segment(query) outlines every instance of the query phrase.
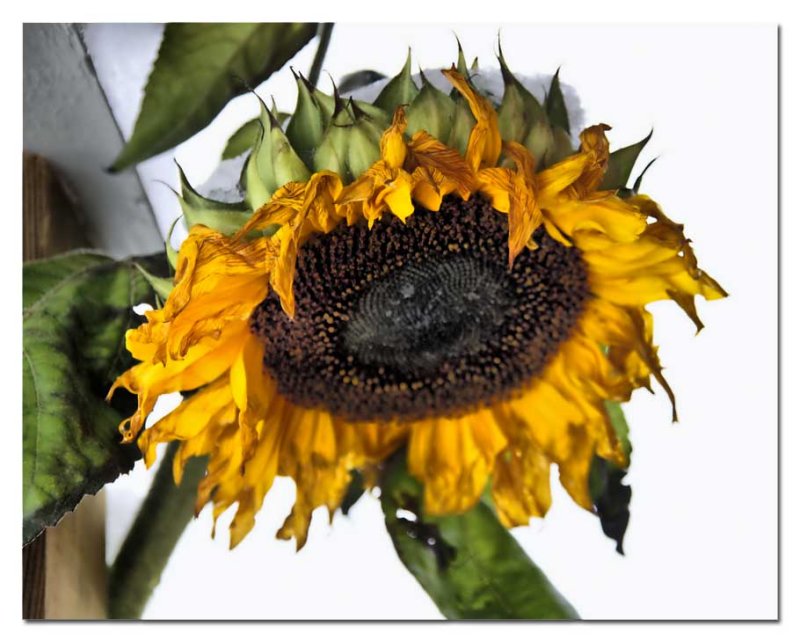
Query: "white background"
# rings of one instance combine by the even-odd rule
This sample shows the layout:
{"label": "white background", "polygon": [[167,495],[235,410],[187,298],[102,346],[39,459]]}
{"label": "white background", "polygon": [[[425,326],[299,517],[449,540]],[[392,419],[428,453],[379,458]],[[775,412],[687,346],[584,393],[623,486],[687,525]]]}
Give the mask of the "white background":
{"label": "white background", "polygon": [[[706,329],[696,337],[691,323],[673,303],[652,305],[665,373],[676,392],[681,423],[672,426],[667,396],[639,391],[627,408],[635,451],[628,481],[634,487],[625,557],[618,556],[594,517],[575,506],[559,489],[549,516],[513,533],[584,618],[616,619],[775,618],[777,613],[777,372],[776,28],[772,26],[588,26],[450,25],[442,26],[336,26],[324,68],[334,77],[367,66],[393,76],[411,46],[415,66],[448,66],[456,54],[453,32],[459,35],[469,61],[477,54],[483,68],[494,67],[498,29],[510,67],[522,74],[550,73],[560,66],[562,80],[578,89],[587,123],[608,122],[612,147],[630,144],[656,128],[643,160],[660,156],[645,179],[643,191],[655,197],[670,216],[685,223],[702,265],[732,294],[728,300],[699,306]],[[211,521],[208,509],[187,529],[144,616],[154,618],[393,618],[437,618],[439,612],[399,562],[385,533],[377,500],[366,496],[351,513],[328,526],[324,510],[317,513],[306,548],[296,555],[292,544],[272,538],[292,503],[293,488],[286,481],[273,487],[251,535],[233,552],[227,550],[226,516],[221,520],[216,541],[210,539]],[[173,155],[194,183],[202,183],[215,166],[228,135],[258,110],[254,96],[235,99],[210,127],[174,151],[140,168],[164,230],[178,210],[169,193],[155,178],[176,184]],[[138,98],[158,43],[157,26],[115,27],[112,52],[95,60],[101,75],[125,79],[110,96],[125,134],[130,132],[138,107]],[[150,476],[141,466],[108,488],[110,560],[133,517]],[[288,68],[257,90],[264,98],[273,94],[281,110],[291,110],[296,92]],[[315,47],[307,47],[291,64],[307,71]]]}

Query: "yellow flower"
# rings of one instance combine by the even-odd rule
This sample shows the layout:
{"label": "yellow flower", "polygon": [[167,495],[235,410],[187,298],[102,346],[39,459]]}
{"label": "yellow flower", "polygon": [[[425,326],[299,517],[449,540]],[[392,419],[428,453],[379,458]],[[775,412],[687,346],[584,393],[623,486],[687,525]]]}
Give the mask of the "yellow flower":
{"label": "yellow flower", "polygon": [[[584,130],[579,151],[541,170],[528,148],[519,140],[502,140],[495,108],[454,68],[443,72],[466,102],[474,120],[463,155],[422,129],[408,136],[406,110],[399,106],[379,142],[379,158],[349,183],[339,172],[324,170],[278,187],[238,233],[230,237],[197,224],[180,249],[173,290],[162,309],[148,312],[145,324],[127,334],[127,347],[140,362],[114,383],[138,395],[139,410],[120,427],[126,441],[137,439],[149,467],[159,442],[182,441],[173,472],[179,480],[187,458],[208,455],[208,471],[198,490],[197,510],[212,501],[215,518],[237,503],[231,527],[231,547],[248,533],[276,476],[291,476],[297,487],[296,504],[277,536],[305,543],[313,509],[325,505],[332,515],[340,505],[353,469],[372,469],[405,445],[409,469],[424,485],[424,509],[427,514],[461,513],[475,504],[488,484],[501,522],[510,528],[545,514],[551,503],[549,468],[556,463],[563,486],[580,506],[592,510],[587,478],[595,455],[625,467],[628,463],[605,408],[606,401],[624,401],[653,377],[673,396],[662,374],[646,303],[673,298],[698,323],[693,296],[715,299],[726,295],[719,285],[699,268],[684,233],[646,195],[621,199],[614,191],[598,191],[610,158],[605,124]],[[196,390],[171,413],[144,431],[145,420],[161,393]]]}

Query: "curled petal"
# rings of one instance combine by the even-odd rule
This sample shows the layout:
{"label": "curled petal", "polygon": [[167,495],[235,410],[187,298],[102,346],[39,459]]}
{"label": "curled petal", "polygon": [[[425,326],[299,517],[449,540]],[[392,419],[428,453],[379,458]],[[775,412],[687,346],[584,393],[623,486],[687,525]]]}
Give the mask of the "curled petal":
{"label": "curled petal", "polygon": [[500,135],[497,115],[491,103],[474,89],[471,85],[456,69],[455,64],[448,70],[442,70],[443,74],[467,101],[474,117],[477,121],[470,134],[467,146],[466,159],[468,163],[476,173],[483,166],[495,166],[501,152],[502,140]]}
{"label": "curled petal", "polygon": [[383,134],[380,141],[380,148],[381,158],[391,167],[397,169],[402,168],[406,158],[407,148],[404,138],[404,134],[407,124],[404,107],[399,105],[394,114],[392,124]]}
{"label": "curled petal", "polygon": [[448,147],[425,131],[419,131],[414,134],[409,145],[411,167],[432,171],[442,177],[443,181],[447,186],[447,193],[455,192],[464,200],[468,199],[471,194],[477,190],[477,180],[472,169],[457,151]]}
{"label": "curled petal", "polygon": [[346,187],[342,192],[337,202],[340,205],[350,205],[354,203],[360,203],[363,214],[370,226],[388,210],[403,221],[414,212],[414,207],[411,197],[413,185],[412,177],[404,170],[394,168],[382,160],[376,163],[358,179]]}

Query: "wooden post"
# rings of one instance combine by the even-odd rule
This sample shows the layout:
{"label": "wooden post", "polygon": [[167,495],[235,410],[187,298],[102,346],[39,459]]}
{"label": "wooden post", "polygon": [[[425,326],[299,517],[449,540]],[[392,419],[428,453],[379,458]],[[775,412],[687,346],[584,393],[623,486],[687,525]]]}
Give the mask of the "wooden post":
{"label": "wooden post", "polygon": [[[107,587],[107,571],[105,561],[105,502],[101,491],[96,497],[88,496],[55,527],[48,529],[23,549],[23,619],[101,619],[106,617]],[[44,258],[72,249],[88,246],[74,200],[47,160],[37,155],[23,153],[23,260]]]}

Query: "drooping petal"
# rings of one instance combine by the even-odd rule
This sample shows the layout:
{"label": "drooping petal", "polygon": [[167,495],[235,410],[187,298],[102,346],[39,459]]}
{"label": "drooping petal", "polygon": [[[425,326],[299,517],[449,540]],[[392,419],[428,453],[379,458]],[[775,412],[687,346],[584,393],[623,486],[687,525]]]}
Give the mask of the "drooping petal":
{"label": "drooping petal", "polygon": [[404,106],[400,106],[395,111],[391,125],[383,134],[380,141],[380,148],[381,158],[391,167],[395,169],[402,168],[406,158],[407,152],[407,147],[404,139],[404,135],[407,125]]}
{"label": "drooping petal", "polygon": [[442,417],[421,422],[413,427],[410,437],[408,455],[409,471],[424,482],[424,511],[434,515],[465,511],[477,502],[492,470],[497,455],[505,446],[507,441],[491,412],[486,409],[465,418],[454,418]]}
{"label": "drooping petal", "polygon": [[469,165],[476,172],[482,167],[495,165],[500,155],[502,144],[499,128],[497,115],[491,103],[474,89],[465,77],[461,75],[454,65],[448,70],[442,70],[443,74],[467,101],[474,117],[477,121],[470,134],[465,157]]}
{"label": "drooping petal", "polygon": [[108,394],[109,399],[117,388],[122,387],[133,393],[138,395],[138,408],[132,417],[123,421],[119,426],[125,442],[132,441],[139,433],[159,396],[168,393],[196,389],[215,380],[229,369],[236,358],[248,333],[246,322],[233,322],[228,324],[217,340],[210,338],[205,339],[188,351],[183,360],[171,360],[164,364],[140,363],[118,377],[113,384]]}
{"label": "drooping petal", "polygon": [[512,189],[509,195],[509,267],[513,266],[514,260],[525,247],[533,244],[532,236],[534,231],[543,223],[543,216],[536,197],[534,173],[535,161],[526,148],[518,143],[510,142],[505,145],[506,154],[515,162],[517,169],[512,181]]}
{"label": "drooping petal", "polygon": [[393,168],[385,161],[381,160],[376,163],[358,179],[343,189],[337,203],[341,205],[360,203],[364,216],[371,228],[387,209],[403,221],[415,211],[411,196],[413,185],[412,177],[405,170]]}
{"label": "drooping petal", "polygon": [[438,190],[443,196],[454,192],[466,201],[478,187],[477,180],[472,169],[463,157],[455,150],[448,147],[425,131],[419,131],[414,134],[409,144],[410,164],[415,174],[418,169],[426,170],[430,174],[434,174],[441,177],[441,182]]}
{"label": "drooping petal", "polygon": [[530,443],[525,447],[510,448],[500,453],[495,464],[492,488],[492,497],[501,523],[508,528],[528,524],[531,517],[543,517],[551,506],[550,475],[551,461],[534,445]]}
{"label": "drooping petal", "polygon": [[[231,393],[224,376],[182,402],[178,407],[141,434],[137,442],[144,455],[145,464],[149,468],[155,461],[155,448],[157,444],[171,441],[192,442],[199,442],[207,431],[215,426],[231,424],[235,418],[235,407],[232,402]],[[175,480],[179,483],[186,458],[175,457]],[[202,454],[201,449],[197,449],[193,455]]]}

